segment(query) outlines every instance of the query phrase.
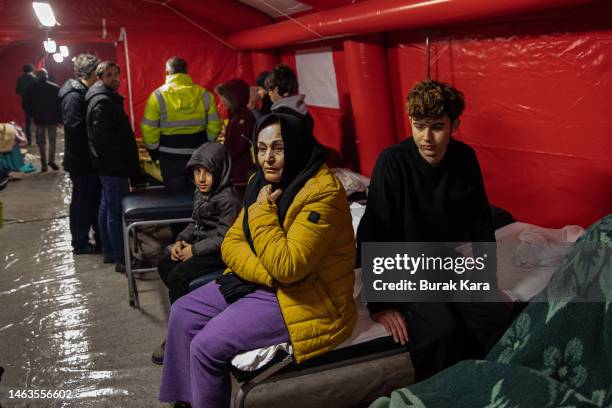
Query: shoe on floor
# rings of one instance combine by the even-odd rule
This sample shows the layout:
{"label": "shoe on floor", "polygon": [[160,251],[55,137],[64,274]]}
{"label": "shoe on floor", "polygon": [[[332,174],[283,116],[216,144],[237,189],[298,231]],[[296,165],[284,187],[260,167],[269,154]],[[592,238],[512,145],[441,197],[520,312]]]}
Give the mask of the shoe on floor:
{"label": "shoe on floor", "polygon": [[116,272],[124,274],[126,273],[126,268],[125,264],[119,263],[118,262],[115,266],[115,272]]}
{"label": "shoe on floor", "polygon": [[49,162],[48,164],[54,171],[58,171],[59,170],[59,166],[54,162]]}
{"label": "shoe on floor", "polygon": [[157,365],[163,365],[164,356],[165,344],[165,339],[161,344],[161,345],[156,348],[152,355],[152,362]]}
{"label": "shoe on floor", "polygon": [[174,403],[174,408],[191,408],[191,405],[189,403],[181,401]]}
{"label": "shoe on floor", "polygon": [[47,166],[42,166],[40,172],[43,173],[47,172],[48,170]]}
{"label": "shoe on floor", "polygon": [[106,264],[111,264],[115,263],[115,260],[113,255],[107,254],[103,254],[103,263]]}
{"label": "shoe on floor", "polygon": [[76,248],[72,251],[77,255],[88,254],[94,254],[99,253],[94,245],[87,243],[84,247],[80,248]]}

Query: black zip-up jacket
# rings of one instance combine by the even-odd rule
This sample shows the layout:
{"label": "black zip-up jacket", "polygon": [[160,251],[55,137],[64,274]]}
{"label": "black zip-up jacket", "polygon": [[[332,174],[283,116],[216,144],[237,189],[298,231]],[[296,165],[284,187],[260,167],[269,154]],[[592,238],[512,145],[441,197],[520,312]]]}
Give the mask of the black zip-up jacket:
{"label": "black zip-up jacket", "polygon": [[210,193],[202,193],[196,186],[194,198],[194,206],[192,214],[193,221],[179,234],[177,240],[183,240],[192,244],[192,251],[194,256],[220,256],[220,250],[222,242],[228,230],[234,223],[241,209],[241,203],[236,196],[233,190],[230,177],[232,165],[229,153],[223,144],[209,142],[202,145],[193,153],[187,165],[188,170],[192,173],[195,166],[201,166],[213,173],[213,184]]}
{"label": "black zip-up jacket", "polygon": [[26,73],[21,76],[18,79],[16,83],[16,94],[18,94],[22,99],[30,85],[34,84],[36,81],[36,79],[33,73]]}
{"label": "black zip-up jacket", "polygon": [[24,95],[22,102],[23,109],[32,116],[35,124],[40,125],[57,125],[61,123],[60,102],[58,94],[59,90],[59,86],[55,83],[44,80],[38,80],[28,87]]}
{"label": "black zip-up jacket", "polygon": [[137,146],[134,134],[129,119],[123,109],[123,97],[116,92],[104,86],[99,80],[86,93],[85,100],[87,104],[86,119],[89,144],[89,150],[94,168],[100,175],[122,177],[134,177],[139,175],[139,163]]}
{"label": "black zip-up jacket", "polygon": [[86,122],[86,105],[85,98],[88,88],[80,81],[73,79],[69,79],[62,87],[59,92],[59,96],[61,100],[61,110],[65,136],[65,146],[63,166],[65,171],[77,174],[90,174],[95,172],[90,155]]}

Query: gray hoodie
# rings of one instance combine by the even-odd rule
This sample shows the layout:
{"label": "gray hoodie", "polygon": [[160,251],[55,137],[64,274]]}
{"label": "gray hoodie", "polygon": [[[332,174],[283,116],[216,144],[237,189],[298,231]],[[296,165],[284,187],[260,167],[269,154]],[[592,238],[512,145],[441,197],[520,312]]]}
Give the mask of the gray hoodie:
{"label": "gray hoodie", "polygon": [[304,120],[311,132],[314,128],[314,121],[308,111],[307,106],[304,101],[305,99],[305,95],[295,94],[297,95],[288,96],[274,102],[271,107],[271,112],[278,113],[283,113],[290,114],[302,120]]}
{"label": "gray hoodie", "polygon": [[221,244],[226,233],[236,219],[241,208],[241,203],[235,195],[230,181],[231,165],[231,159],[226,149],[222,144],[214,142],[207,142],[194,151],[186,167],[191,173],[196,165],[206,167],[213,175],[213,185],[209,193],[201,193],[196,187],[194,197],[194,206],[192,214],[193,221],[179,234],[177,240],[183,240],[192,244],[192,251],[194,256],[220,256]]}

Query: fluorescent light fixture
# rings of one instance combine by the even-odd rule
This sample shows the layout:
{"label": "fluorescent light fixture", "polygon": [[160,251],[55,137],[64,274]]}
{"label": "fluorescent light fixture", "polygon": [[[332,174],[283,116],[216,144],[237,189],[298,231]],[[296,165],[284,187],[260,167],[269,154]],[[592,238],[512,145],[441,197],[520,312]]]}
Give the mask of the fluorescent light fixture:
{"label": "fluorescent light fixture", "polygon": [[67,46],[63,45],[59,47],[59,51],[63,58],[64,57],[68,57],[69,55],[69,50]]}
{"label": "fluorescent light fixture", "polygon": [[37,2],[33,2],[33,7],[37,17],[42,25],[48,27],[54,27],[57,23],[53,11],[49,3]]}
{"label": "fluorescent light fixture", "polygon": [[55,62],[59,63],[63,62],[64,58],[61,53],[55,53],[54,52],[53,57],[55,61]]}
{"label": "fluorescent light fixture", "polygon": [[43,42],[44,48],[46,52],[50,53],[54,53],[56,50],[56,43],[55,41],[48,38],[47,40]]}

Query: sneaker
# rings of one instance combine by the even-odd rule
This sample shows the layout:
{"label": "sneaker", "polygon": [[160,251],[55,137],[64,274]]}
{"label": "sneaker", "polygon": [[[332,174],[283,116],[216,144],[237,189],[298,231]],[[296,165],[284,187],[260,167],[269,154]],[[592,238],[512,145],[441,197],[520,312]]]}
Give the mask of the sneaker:
{"label": "sneaker", "polygon": [[161,345],[157,347],[153,353],[151,358],[153,363],[157,365],[163,365],[164,357],[165,343],[165,339],[161,344]]}
{"label": "sneaker", "polygon": [[78,255],[87,254],[94,254],[98,253],[95,246],[91,244],[87,243],[84,247],[80,248],[76,248],[73,250],[74,254]]}
{"label": "sneaker", "polygon": [[42,166],[40,172],[43,173],[47,172],[48,170],[47,166]]}
{"label": "sneaker", "polygon": [[126,273],[126,268],[125,264],[119,263],[118,262],[115,266],[115,272],[116,272],[124,274]]}
{"label": "sneaker", "polygon": [[59,170],[59,166],[54,162],[49,162],[48,164],[54,171],[58,171]]}
{"label": "sneaker", "polygon": [[189,403],[181,401],[177,402],[175,402],[173,407],[176,408],[191,408],[191,405]]}
{"label": "sneaker", "polygon": [[113,255],[108,254],[104,254],[103,257],[103,263],[106,264],[111,264],[115,263],[115,259]]}

